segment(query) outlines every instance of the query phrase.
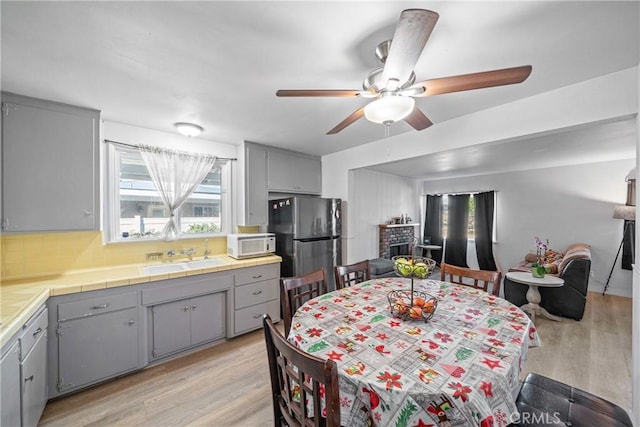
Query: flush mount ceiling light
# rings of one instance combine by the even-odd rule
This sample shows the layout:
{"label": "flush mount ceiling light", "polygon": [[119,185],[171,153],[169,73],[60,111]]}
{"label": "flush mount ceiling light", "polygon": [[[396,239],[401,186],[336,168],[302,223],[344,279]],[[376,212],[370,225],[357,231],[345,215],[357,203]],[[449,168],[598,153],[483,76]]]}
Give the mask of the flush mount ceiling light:
{"label": "flush mount ceiling light", "polygon": [[195,124],[183,122],[179,122],[174,124],[178,132],[183,135],[190,137],[194,137],[199,135],[204,129],[200,126]]}
{"label": "flush mount ceiling light", "polygon": [[367,120],[377,123],[388,124],[401,120],[408,116],[414,109],[415,101],[412,97],[392,95],[388,95],[386,96],[382,96],[376,100],[366,105],[364,109],[364,114]]}

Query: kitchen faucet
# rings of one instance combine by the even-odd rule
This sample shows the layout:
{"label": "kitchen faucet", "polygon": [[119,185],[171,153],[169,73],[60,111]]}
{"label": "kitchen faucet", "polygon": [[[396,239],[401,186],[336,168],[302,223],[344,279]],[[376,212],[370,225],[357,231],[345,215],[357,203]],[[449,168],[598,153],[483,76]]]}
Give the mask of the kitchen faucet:
{"label": "kitchen faucet", "polygon": [[205,239],[205,244],[204,259],[208,259],[209,252],[208,249],[208,239]]}
{"label": "kitchen faucet", "polygon": [[187,255],[190,261],[191,259],[192,261],[192,255],[196,253],[195,252],[194,248],[188,248],[190,249],[182,250],[181,250],[180,254]]}

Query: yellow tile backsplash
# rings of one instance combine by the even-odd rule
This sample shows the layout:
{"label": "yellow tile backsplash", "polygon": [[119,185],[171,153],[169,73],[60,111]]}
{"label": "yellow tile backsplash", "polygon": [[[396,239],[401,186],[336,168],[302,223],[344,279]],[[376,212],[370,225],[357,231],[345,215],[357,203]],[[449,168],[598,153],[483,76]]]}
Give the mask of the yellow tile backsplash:
{"label": "yellow tile backsplash", "polygon": [[[189,239],[172,242],[152,241],[117,243],[104,245],[101,232],[88,231],[82,232],[0,235],[1,280],[25,277],[62,274],[69,271],[131,264],[146,263],[146,253],[160,252],[164,254],[162,260],[167,260],[166,252],[173,249],[176,253],[174,260],[187,259],[186,255],[181,255],[179,251],[191,248],[195,250],[194,258],[200,258],[204,255],[205,239]],[[208,238],[208,248],[211,255],[226,254],[226,237]]]}

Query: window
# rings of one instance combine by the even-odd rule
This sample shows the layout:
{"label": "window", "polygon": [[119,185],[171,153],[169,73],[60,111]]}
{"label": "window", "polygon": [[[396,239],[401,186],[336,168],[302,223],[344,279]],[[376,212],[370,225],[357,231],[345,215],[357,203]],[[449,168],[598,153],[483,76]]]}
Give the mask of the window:
{"label": "window", "polygon": [[[144,161],[136,148],[109,143],[108,198],[105,205],[107,241],[127,241],[158,238],[169,219],[169,214],[153,183]],[[224,165],[213,167],[202,182],[180,208],[176,215],[184,237],[227,233],[228,228],[227,224],[231,216],[226,189],[229,181],[229,167]]]}
{"label": "window", "polygon": [[[470,194],[469,201],[469,210],[467,230],[467,235],[469,240],[473,240],[475,237],[475,205],[474,198],[473,194]],[[448,224],[448,195],[444,194],[442,198],[443,202],[442,221],[443,234],[443,238],[447,238]]]}

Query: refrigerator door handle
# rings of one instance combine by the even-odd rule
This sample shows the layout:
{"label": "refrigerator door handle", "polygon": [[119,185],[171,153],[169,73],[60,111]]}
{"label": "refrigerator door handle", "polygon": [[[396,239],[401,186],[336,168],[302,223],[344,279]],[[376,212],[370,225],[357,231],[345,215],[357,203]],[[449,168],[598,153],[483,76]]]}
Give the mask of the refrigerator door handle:
{"label": "refrigerator door handle", "polygon": [[312,238],[298,239],[293,239],[294,241],[301,242],[310,242],[326,240],[332,240],[337,238],[340,236],[325,236],[323,237]]}

